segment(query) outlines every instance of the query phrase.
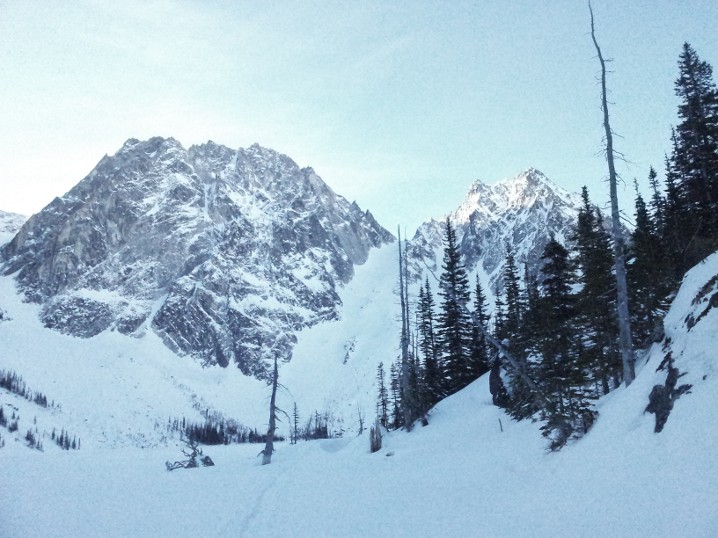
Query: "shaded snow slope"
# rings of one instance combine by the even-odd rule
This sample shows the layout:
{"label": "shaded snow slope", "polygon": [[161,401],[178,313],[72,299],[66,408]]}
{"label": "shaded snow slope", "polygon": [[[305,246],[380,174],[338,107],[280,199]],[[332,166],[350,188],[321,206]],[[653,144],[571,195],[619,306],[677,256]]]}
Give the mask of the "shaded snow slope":
{"label": "shaded snow slope", "polygon": [[[52,430],[67,430],[81,438],[84,447],[153,446],[166,443],[169,435],[166,426],[169,417],[185,417],[193,421],[203,421],[203,412],[264,430],[267,422],[269,389],[265,382],[244,375],[237,369],[204,368],[189,357],[176,356],[151,330],[140,337],[131,338],[116,331],[106,331],[90,339],[77,338],[44,328],[38,317],[39,305],[23,302],[11,277],[0,277],[0,296],[9,321],[0,323],[0,370],[12,370],[21,375],[29,388],[45,395],[61,407],[45,410],[0,388],[0,403],[19,410],[19,430],[11,437],[0,428],[6,438],[19,439],[16,444],[25,451],[22,440],[28,429],[37,430],[47,448]],[[279,406],[289,412],[297,402],[303,421],[316,412],[330,414],[330,429],[334,432],[358,430],[359,409],[367,420],[374,414],[376,365],[383,360],[387,366],[396,356],[398,325],[394,318],[394,283],[395,245],[373,250],[368,262],[356,268],[356,277],[340,290],[342,302],[337,319],[299,331],[292,361],[280,365],[280,381],[285,388],[279,392]],[[286,420],[279,428],[282,434],[288,435]]]}

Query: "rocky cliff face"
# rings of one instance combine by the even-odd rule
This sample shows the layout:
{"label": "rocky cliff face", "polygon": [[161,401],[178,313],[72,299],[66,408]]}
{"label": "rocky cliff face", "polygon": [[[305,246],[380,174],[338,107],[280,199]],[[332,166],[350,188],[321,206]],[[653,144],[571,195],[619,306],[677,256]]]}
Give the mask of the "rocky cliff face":
{"label": "rocky cliff face", "polygon": [[2,211],[0,211],[0,246],[11,240],[27,219],[27,217],[19,214]]}
{"label": "rocky cliff face", "polygon": [[[447,216],[455,228],[466,268],[470,273],[477,273],[494,294],[502,286],[501,276],[505,262],[508,247],[513,253],[520,268],[525,262],[534,275],[538,270],[540,257],[551,234],[563,241],[568,235],[575,222],[581,202],[580,195],[570,193],[551,182],[546,176],[536,169],[528,169],[514,178],[489,185],[476,181],[457,210]],[[413,274],[419,278],[428,268],[438,276],[441,271],[445,219],[426,222],[418,229],[408,248],[408,255]]]}
{"label": "rocky cliff face", "polygon": [[90,337],[108,329],[139,336],[151,327],[173,350],[193,355],[206,364],[237,365],[247,374],[264,375],[265,360],[277,353],[288,359],[295,331],[337,316],[337,287],[351,280],[354,265],[365,263],[370,250],[394,239],[370,215],[336,194],[309,168],[300,169],[290,158],[259,146],[235,150],[210,142],[185,149],[174,139],[153,138],[147,141],[128,140],[114,156],[103,158],[92,172],[73,189],[31,218],[0,251],[4,274],[16,273],[17,284],[28,300],[43,304],[42,318],[45,325],[75,336]]}

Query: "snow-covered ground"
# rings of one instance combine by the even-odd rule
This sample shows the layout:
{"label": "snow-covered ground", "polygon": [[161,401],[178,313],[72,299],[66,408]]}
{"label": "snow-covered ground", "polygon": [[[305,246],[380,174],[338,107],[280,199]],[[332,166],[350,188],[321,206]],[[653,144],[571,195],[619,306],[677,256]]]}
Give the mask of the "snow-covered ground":
{"label": "snow-covered ground", "polygon": [[[141,339],[107,332],[86,341],[43,329],[37,319],[37,306],[21,303],[9,278],[0,278],[0,304],[13,320],[0,322],[0,369],[17,370],[31,389],[42,392],[58,405],[47,410],[0,389],[0,404],[20,416],[18,437],[0,428],[6,446],[0,449],[0,537],[129,536],[490,536],[495,537],[718,536],[718,429],[713,412],[718,407],[717,308],[713,308],[688,331],[687,316],[705,311],[716,285],[694,301],[699,290],[718,272],[718,254],[711,257],[688,274],[665,324],[676,366],[687,375],[679,382],[694,384],[690,393],[679,398],[662,434],[653,434],[654,416],[643,412],[652,386],[665,381],[665,372],[655,372],[665,353],[658,344],[640,361],[637,379],[630,387],[617,390],[597,404],[601,415],[590,434],[558,453],[548,453],[537,423],[514,422],[491,404],[486,377],[438,405],[425,428],[386,434],[382,451],[370,455],[368,435],[356,436],[359,408],[370,421],[374,408],[376,364],[393,360],[396,344],[393,298],[395,251],[390,247],[374,253],[343,292],[343,319],[301,333],[293,361],[282,367],[280,405],[289,412],[295,400],[303,417],[330,410],[347,433],[342,439],[278,444],[271,466],[260,466],[258,444],[205,448],[217,466],[167,472],[163,462],[182,457],[176,439],[168,438],[164,425],[171,415],[200,420],[200,409],[211,408],[254,428],[265,426],[269,388],[233,369],[204,369],[191,359],[174,356],[149,330]],[[63,428],[82,439],[80,451],[62,451],[45,437],[43,452],[27,449],[22,441],[25,431],[36,428],[40,433]]]}
{"label": "snow-covered ground", "polygon": [[[589,437],[557,454],[547,453],[536,424],[512,422],[491,404],[485,378],[436,407],[429,427],[385,436],[383,450],[370,455],[367,436],[279,445],[271,466],[260,466],[257,445],[205,448],[215,461],[215,467],[167,472],[162,462],[180,455],[176,448],[93,450],[65,453],[9,452],[0,464],[0,535],[9,537],[120,536],[467,536],[518,537],[668,536],[715,537],[718,533],[715,427],[671,416],[664,434],[653,434],[651,417],[635,413],[625,427],[624,410],[643,405],[643,396],[636,390],[619,391],[603,409],[604,415]],[[715,389],[707,400],[704,394],[677,403],[691,416],[704,405],[715,404]]]}

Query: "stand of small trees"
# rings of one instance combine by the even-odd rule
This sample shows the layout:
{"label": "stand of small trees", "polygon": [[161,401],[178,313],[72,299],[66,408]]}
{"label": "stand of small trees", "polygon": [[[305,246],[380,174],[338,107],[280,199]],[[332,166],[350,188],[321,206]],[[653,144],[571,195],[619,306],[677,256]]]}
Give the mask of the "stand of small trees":
{"label": "stand of small trees", "polygon": [[70,433],[63,429],[61,431],[58,435],[54,429],[52,430],[51,438],[56,444],[58,446],[64,450],[79,450],[81,446],[80,438],[74,435],[71,436]]}
{"label": "stand of small trees", "polygon": [[[179,432],[182,437],[190,441],[206,445],[222,445],[250,443],[266,443],[266,434],[260,433],[257,429],[244,426],[233,420],[226,420],[215,421],[208,419],[203,423],[190,422],[185,417],[180,418],[170,418],[167,423],[167,432]],[[275,440],[283,441],[284,437],[275,435]]]}
{"label": "stand of small trees", "polygon": [[54,401],[49,406],[47,397],[41,393],[30,389],[23,380],[23,378],[15,372],[11,370],[0,370],[0,388],[3,388],[17,395],[42,407],[54,407]]}
{"label": "stand of small trees", "polygon": [[26,434],[25,439],[28,447],[41,451],[43,451],[43,448],[41,440],[39,437],[37,430],[34,433],[32,430],[28,430]]}

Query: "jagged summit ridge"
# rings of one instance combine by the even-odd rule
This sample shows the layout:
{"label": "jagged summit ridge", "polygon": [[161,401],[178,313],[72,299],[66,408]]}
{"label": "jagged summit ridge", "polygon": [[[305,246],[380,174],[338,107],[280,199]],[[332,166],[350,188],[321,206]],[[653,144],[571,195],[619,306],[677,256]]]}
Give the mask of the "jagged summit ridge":
{"label": "jagged summit ridge", "polygon": [[493,185],[488,185],[478,180],[472,184],[465,198],[456,211],[451,214],[452,221],[458,224],[467,223],[477,212],[495,218],[500,218],[507,212],[512,211],[529,210],[537,204],[557,198],[569,205],[574,205],[579,202],[577,197],[554,183],[541,172],[534,168],[529,168],[513,178],[500,181]]}
{"label": "jagged summit ridge", "polygon": [[247,373],[262,373],[269,348],[287,358],[296,330],[336,316],[339,299],[335,289],[351,279],[354,265],[365,263],[370,249],[393,239],[371,216],[332,191],[311,168],[300,169],[289,157],[258,145],[236,150],[211,142],[185,149],[176,139],[156,137],[145,141],[130,139],[112,156],[105,156],[85,179],[28,221],[0,253],[5,274],[16,273],[17,284],[29,300],[43,304],[43,323],[72,335],[89,337],[108,329],[141,336],[150,326],[175,350],[194,355],[210,365],[236,363]]}
{"label": "jagged summit ridge", "polygon": [[[564,240],[574,223],[581,203],[580,196],[569,192],[554,183],[536,168],[529,168],[516,176],[490,185],[477,180],[471,186],[467,194],[456,210],[447,216],[455,227],[459,244],[467,269],[471,272],[476,272],[495,293],[501,285],[501,273],[506,257],[507,245],[513,252],[519,264],[527,263],[530,270],[537,272],[541,253],[551,234]],[[422,275],[426,267],[437,274],[440,269],[444,222],[446,217],[440,221],[432,220],[421,225],[411,242],[409,253],[415,275]]]}

